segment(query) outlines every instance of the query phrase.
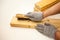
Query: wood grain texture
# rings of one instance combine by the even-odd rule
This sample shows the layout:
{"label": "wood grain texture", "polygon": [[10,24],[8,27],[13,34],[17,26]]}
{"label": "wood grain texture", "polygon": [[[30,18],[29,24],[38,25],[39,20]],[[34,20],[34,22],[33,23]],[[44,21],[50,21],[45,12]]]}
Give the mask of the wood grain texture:
{"label": "wood grain texture", "polygon": [[35,6],[36,7],[41,11],[43,11],[54,5],[60,1],[58,0],[43,0],[41,1],[36,3]]}

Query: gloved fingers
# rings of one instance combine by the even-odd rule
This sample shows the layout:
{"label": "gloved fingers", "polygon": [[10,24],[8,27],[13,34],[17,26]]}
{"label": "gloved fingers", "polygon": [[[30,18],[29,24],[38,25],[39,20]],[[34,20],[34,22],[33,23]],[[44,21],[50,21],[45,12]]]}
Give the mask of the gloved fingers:
{"label": "gloved fingers", "polygon": [[39,32],[43,33],[44,31],[44,25],[42,24],[37,24],[37,26],[35,27]]}
{"label": "gloved fingers", "polygon": [[44,26],[45,24],[44,33],[44,34],[51,38],[52,38],[56,37],[54,35],[56,31],[56,30],[55,26],[49,23],[45,23]]}
{"label": "gloved fingers", "polygon": [[46,24],[37,24],[36,29],[43,34],[51,38],[54,38],[54,33],[56,32],[56,28],[52,25],[48,23],[44,23]]}
{"label": "gloved fingers", "polygon": [[33,16],[32,12],[29,12],[25,15],[31,18],[33,18]]}
{"label": "gloved fingers", "polygon": [[25,15],[28,16],[29,18],[30,19],[34,21],[41,21],[43,19],[43,15],[42,12],[30,12]]}
{"label": "gloved fingers", "polygon": [[38,18],[42,17],[42,12],[29,12],[25,15],[31,17]]}
{"label": "gloved fingers", "polygon": [[41,29],[44,29],[44,25],[42,24],[37,24],[37,27]]}

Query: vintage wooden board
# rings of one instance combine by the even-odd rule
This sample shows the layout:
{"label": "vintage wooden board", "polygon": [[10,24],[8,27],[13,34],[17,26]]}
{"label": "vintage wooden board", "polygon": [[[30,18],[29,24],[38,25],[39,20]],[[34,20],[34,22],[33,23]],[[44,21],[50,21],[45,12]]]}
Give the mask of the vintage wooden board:
{"label": "vintage wooden board", "polygon": [[58,0],[42,0],[38,2],[35,4],[35,8],[36,6],[39,10],[40,8],[40,11],[43,11],[54,5],[60,1]]}

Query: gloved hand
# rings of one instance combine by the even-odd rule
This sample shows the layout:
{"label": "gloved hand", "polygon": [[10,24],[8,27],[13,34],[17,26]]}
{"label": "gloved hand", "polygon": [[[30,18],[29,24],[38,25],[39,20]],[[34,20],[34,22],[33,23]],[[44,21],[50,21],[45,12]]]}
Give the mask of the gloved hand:
{"label": "gloved hand", "polygon": [[48,23],[44,23],[46,24],[37,24],[36,29],[36,30],[45,35],[51,38],[55,38],[55,36],[56,28],[52,25]]}
{"label": "gloved hand", "polygon": [[28,16],[30,20],[31,19],[33,21],[41,21],[43,18],[43,13],[41,12],[30,12],[25,15]]}

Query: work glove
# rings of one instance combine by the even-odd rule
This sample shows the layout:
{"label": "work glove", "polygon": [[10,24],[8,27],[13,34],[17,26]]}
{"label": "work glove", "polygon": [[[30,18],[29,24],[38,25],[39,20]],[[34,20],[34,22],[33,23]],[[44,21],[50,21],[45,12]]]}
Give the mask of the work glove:
{"label": "work glove", "polygon": [[25,15],[28,16],[30,20],[31,19],[33,21],[41,21],[43,18],[43,13],[41,12],[30,12]]}
{"label": "work glove", "polygon": [[54,25],[52,25],[48,23],[43,23],[45,24],[37,24],[36,29],[37,31],[45,35],[46,36],[48,36],[50,38],[55,38],[56,27],[55,29]]}

